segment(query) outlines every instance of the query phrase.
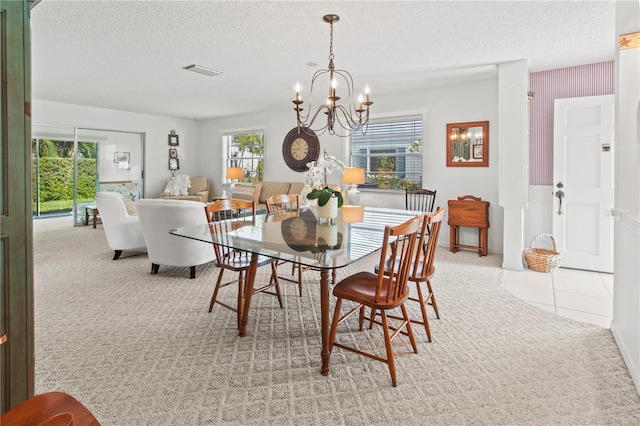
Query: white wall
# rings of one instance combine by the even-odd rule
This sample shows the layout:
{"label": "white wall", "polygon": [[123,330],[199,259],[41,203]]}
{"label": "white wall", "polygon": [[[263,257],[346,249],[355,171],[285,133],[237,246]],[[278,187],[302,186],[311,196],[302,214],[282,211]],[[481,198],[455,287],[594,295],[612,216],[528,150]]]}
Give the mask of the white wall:
{"label": "white wall", "polygon": [[[436,205],[446,206],[447,200],[470,194],[490,202],[489,251],[502,252],[502,210],[498,205],[498,171],[497,80],[492,79],[403,93],[392,97],[375,97],[372,118],[419,113],[424,115],[423,172],[423,187],[437,190]],[[303,174],[289,170],[282,157],[282,142],[288,131],[295,127],[295,115],[290,105],[283,105],[283,109],[255,114],[198,121],[198,171],[215,183],[212,194],[219,195],[225,189],[219,185],[222,175],[223,161],[221,157],[221,134],[226,131],[249,129],[265,126],[265,181],[303,181]],[[448,123],[489,120],[489,168],[446,167],[446,124]],[[321,135],[320,139],[321,149],[340,159],[345,159],[345,139],[335,136]],[[404,197],[385,194],[382,198],[368,193],[362,193],[361,204],[404,207]],[[477,230],[463,229],[462,243],[477,244]],[[439,244],[448,246],[448,227],[444,227]],[[330,183],[340,183],[338,176],[331,176]]]}
{"label": "white wall", "polygon": [[157,197],[164,189],[168,179],[171,175],[168,169],[168,134],[174,129],[179,136],[178,154],[180,161],[180,168],[179,173],[196,176],[198,171],[197,138],[197,124],[195,120],[191,120],[142,114],[46,101],[34,99],[32,103],[32,122],[39,124],[61,125],[75,127],[144,133],[145,137],[144,148],[145,161],[144,168],[144,193],[147,198]]}

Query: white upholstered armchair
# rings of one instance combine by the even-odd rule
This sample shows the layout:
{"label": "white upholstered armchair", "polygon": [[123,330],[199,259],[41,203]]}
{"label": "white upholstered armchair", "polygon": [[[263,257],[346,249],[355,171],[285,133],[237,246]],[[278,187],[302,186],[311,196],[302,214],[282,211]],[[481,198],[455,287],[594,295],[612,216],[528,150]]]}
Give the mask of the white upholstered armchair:
{"label": "white upholstered armchair", "polygon": [[141,249],[145,249],[145,242],[142,233],[142,229],[138,217],[134,215],[130,215],[125,204],[125,201],[120,193],[112,192],[97,192],[95,200],[103,225],[109,247],[115,251],[113,260],[117,260],[124,250]]}
{"label": "white upholstered armchair", "polygon": [[187,175],[177,175],[170,178],[164,191],[160,194],[160,198],[166,198],[173,199],[197,201],[205,203],[209,202],[209,189],[208,180],[203,177],[190,177]]}
{"label": "white upholstered armchair", "polygon": [[174,200],[166,199],[141,199],[135,202],[151,264],[151,274],[157,274],[160,265],[179,267],[190,267],[190,278],[195,278],[196,266],[215,260],[215,254],[212,245],[206,243],[169,234],[170,229],[199,224],[206,225],[207,221],[203,203],[194,201]]}

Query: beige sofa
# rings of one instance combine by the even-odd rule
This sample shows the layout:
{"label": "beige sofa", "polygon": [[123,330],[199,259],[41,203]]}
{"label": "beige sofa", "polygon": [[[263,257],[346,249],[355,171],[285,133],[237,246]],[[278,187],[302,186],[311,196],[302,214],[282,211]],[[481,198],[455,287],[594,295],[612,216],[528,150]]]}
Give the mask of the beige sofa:
{"label": "beige sofa", "polygon": [[[278,194],[298,195],[302,193],[303,189],[305,188],[305,184],[301,182],[288,183],[284,182],[278,182],[262,181],[264,182],[246,183],[239,183],[235,185],[231,198],[250,200],[256,202],[256,209],[258,213],[266,210],[265,200],[273,195]],[[341,191],[345,201],[346,199],[346,192],[338,185],[329,184],[328,186]]]}
{"label": "beige sofa", "polygon": [[256,202],[256,209],[258,212],[266,210],[265,200],[276,194],[280,194],[299,195],[304,188],[304,183],[300,182],[291,183],[262,181],[263,182],[247,183],[239,183],[235,184],[231,198],[248,200]]}
{"label": "beige sofa", "polygon": [[[160,198],[164,198],[178,200],[185,200],[196,201],[206,203],[210,201],[209,196],[209,187],[208,180],[203,177],[192,177],[187,179],[190,181],[190,187],[188,187],[186,196],[184,193],[184,189],[178,192],[170,192],[170,182],[164,192],[160,194]],[[187,175],[179,175],[174,178],[179,181],[181,177]]]}

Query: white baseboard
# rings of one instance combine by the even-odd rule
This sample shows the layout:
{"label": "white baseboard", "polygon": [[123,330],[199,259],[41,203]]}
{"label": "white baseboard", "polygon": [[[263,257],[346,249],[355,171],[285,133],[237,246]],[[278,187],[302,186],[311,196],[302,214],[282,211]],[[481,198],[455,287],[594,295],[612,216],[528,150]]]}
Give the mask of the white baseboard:
{"label": "white baseboard", "polygon": [[640,375],[636,365],[633,364],[633,359],[622,337],[618,331],[614,322],[612,321],[610,329],[623,358],[623,359],[635,385],[637,393],[640,395]]}

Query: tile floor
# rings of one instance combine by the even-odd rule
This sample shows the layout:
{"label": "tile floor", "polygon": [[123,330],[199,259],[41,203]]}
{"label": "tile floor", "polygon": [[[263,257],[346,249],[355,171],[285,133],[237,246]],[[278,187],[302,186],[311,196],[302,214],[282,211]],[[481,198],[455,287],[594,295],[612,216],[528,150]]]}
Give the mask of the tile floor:
{"label": "tile floor", "polygon": [[522,272],[504,270],[503,285],[507,291],[530,304],[565,317],[609,328],[611,323],[613,306],[613,274],[600,273],[588,271],[561,268],[551,273],[541,273],[526,269]]}

